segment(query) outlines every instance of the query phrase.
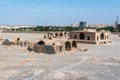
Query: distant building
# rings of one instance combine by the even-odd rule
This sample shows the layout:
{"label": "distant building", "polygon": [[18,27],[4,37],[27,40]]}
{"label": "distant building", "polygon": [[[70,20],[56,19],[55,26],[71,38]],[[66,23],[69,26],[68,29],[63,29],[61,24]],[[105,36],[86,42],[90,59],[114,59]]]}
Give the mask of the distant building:
{"label": "distant building", "polygon": [[120,33],[120,24],[117,24],[117,28],[116,26],[117,31],[119,31]]}
{"label": "distant building", "polygon": [[118,29],[119,21],[119,17],[117,15],[117,21],[115,23],[115,28]]}
{"label": "distant building", "polygon": [[110,26],[113,26],[109,24],[88,24],[87,27],[91,27],[102,28]]}
{"label": "distant building", "polygon": [[79,25],[80,28],[83,28],[87,26],[87,22],[80,22]]}
{"label": "distant building", "polygon": [[118,22],[115,22],[115,28],[117,28],[118,24]]}

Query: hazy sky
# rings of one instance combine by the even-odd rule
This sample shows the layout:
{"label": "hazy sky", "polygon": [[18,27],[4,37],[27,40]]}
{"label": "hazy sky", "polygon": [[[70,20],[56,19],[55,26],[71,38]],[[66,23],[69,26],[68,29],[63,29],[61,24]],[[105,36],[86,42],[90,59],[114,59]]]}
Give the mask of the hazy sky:
{"label": "hazy sky", "polygon": [[115,20],[116,20],[116,16],[120,16],[120,0],[0,0],[0,24],[52,24],[50,25],[54,24],[61,25],[61,24],[65,25],[75,23],[79,23],[79,21],[86,21],[89,23],[95,24],[96,23],[110,24],[114,24]]}

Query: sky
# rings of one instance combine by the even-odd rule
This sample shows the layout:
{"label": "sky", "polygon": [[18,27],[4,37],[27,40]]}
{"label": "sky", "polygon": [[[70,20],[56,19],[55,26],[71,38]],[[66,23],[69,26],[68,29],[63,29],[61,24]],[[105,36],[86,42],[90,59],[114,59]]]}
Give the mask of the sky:
{"label": "sky", "polygon": [[90,24],[114,24],[115,21],[117,16],[120,16],[120,9],[119,11],[120,5],[120,0],[0,0],[0,24],[9,24],[22,25],[26,25],[30,24],[35,25],[35,24],[38,25],[42,24],[43,25],[62,25],[77,24],[81,21],[85,21]]}

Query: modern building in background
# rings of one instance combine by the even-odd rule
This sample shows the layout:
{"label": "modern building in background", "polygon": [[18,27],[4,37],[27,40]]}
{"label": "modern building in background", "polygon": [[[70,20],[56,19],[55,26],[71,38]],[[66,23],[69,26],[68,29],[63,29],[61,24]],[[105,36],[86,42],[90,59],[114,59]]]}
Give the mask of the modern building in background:
{"label": "modern building in background", "polygon": [[83,28],[87,26],[87,22],[83,22],[83,21],[79,23],[79,27],[82,28]]}
{"label": "modern building in background", "polygon": [[117,20],[116,20],[115,25],[116,31],[118,29],[119,25],[119,17],[117,15]]}

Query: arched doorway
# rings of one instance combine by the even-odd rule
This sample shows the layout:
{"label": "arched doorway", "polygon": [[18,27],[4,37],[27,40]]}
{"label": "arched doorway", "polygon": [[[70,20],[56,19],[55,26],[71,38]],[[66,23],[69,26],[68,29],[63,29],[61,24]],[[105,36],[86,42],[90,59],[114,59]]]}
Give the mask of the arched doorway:
{"label": "arched doorway", "polygon": [[67,33],[65,31],[64,35],[66,36]]}
{"label": "arched doorway", "polygon": [[41,45],[45,45],[45,42],[44,41],[40,41],[36,44]]}
{"label": "arched doorway", "polygon": [[77,39],[77,37],[78,36],[74,35],[74,39]]}
{"label": "arched doorway", "polygon": [[58,33],[55,33],[55,36],[58,37]]}
{"label": "arched doorway", "polygon": [[66,32],[63,34],[68,34]]}
{"label": "arched doorway", "polygon": [[77,47],[77,42],[76,41],[72,41],[72,47],[78,48]]}
{"label": "arched doorway", "polygon": [[90,36],[86,37],[89,39],[87,40],[90,40]]}
{"label": "arched doorway", "polygon": [[72,50],[71,49],[71,44],[68,40],[66,43],[65,41],[65,49],[68,51]]}
{"label": "arched doorway", "polygon": [[83,40],[85,39],[84,33],[80,33],[80,39]]}
{"label": "arched doorway", "polygon": [[60,33],[60,37],[64,36],[63,35],[63,33]]}
{"label": "arched doorway", "polygon": [[103,32],[100,36],[101,40],[104,40],[104,34]]}
{"label": "arched doorway", "polygon": [[17,41],[20,41],[20,38],[17,38]]}
{"label": "arched doorway", "polygon": [[99,38],[97,35],[97,40],[98,42]]}
{"label": "arched doorway", "polygon": [[50,35],[53,35],[53,33],[50,33]]}
{"label": "arched doorway", "polygon": [[60,46],[60,51],[62,51],[62,46]]}

